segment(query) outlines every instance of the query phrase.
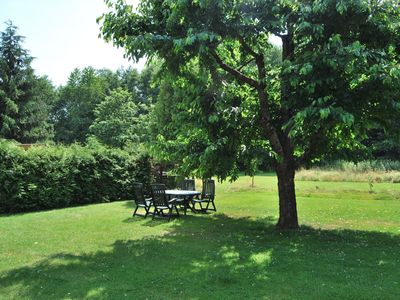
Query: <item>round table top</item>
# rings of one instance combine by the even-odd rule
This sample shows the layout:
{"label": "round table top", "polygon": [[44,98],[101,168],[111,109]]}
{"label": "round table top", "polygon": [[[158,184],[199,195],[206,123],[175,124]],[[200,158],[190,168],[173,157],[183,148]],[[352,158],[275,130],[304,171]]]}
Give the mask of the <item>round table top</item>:
{"label": "round table top", "polygon": [[189,190],[166,190],[165,193],[169,195],[183,195],[181,196],[187,195],[185,196],[200,195],[201,193],[201,192]]}

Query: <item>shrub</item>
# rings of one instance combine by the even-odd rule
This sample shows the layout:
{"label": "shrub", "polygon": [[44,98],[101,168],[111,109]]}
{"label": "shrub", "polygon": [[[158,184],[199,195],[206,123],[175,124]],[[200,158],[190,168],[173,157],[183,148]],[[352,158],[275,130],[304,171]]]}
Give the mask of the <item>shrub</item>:
{"label": "shrub", "polygon": [[91,203],[105,202],[131,198],[132,192],[132,182],[137,181],[143,182],[148,187],[151,179],[151,171],[150,158],[145,155],[133,155],[122,150],[106,148],[97,144],[84,147],[78,145],[66,146],[38,146],[25,150],[14,144],[9,142],[0,141],[0,213],[9,213],[58,208]]}

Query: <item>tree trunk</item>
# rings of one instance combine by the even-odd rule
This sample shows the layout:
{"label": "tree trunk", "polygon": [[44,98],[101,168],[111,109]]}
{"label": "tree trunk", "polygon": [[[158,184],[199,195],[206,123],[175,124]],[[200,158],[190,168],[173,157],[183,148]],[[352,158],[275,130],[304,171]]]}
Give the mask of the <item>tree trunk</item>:
{"label": "tree trunk", "polygon": [[279,202],[279,219],[277,225],[278,228],[287,229],[294,229],[299,227],[298,222],[297,210],[295,190],[295,184],[294,180],[295,172],[295,167],[290,164],[284,162],[277,166],[276,170],[278,178]]}

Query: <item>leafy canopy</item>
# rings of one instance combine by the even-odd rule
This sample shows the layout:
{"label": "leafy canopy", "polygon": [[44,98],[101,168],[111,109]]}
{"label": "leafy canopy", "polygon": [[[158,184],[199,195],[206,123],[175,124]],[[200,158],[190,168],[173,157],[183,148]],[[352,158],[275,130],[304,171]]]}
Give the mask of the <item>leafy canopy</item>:
{"label": "leafy canopy", "polygon": [[[379,124],[385,125],[399,114],[400,76],[399,60],[400,46],[400,9],[398,1],[337,0],[309,1],[264,0],[245,1],[235,0],[173,1],[143,0],[135,10],[123,0],[107,2],[111,10],[101,18],[103,38],[126,50],[128,55],[135,60],[145,57],[161,57],[175,79],[170,81],[175,92],[175,104],[181,117],[172,116],[185,126],[177,130],[164,141],[165,145],[181,145],[174,148],[183,161],[187,154],[197,157],[187,168],[204,174],[211,173],[224,177],[235,172],[235,161],[249,145],[260,145],[269,152],[274,163],[297,166],[323,158],[342,150],[360,147],[359,140],[365,136],[366,130]],[[282,38],[282,61],[277,64],[268,59],[271,34]],[[201,113],[201,117],[195,117],[196,110]],[[184,118],[192,113],[192,118]]]}

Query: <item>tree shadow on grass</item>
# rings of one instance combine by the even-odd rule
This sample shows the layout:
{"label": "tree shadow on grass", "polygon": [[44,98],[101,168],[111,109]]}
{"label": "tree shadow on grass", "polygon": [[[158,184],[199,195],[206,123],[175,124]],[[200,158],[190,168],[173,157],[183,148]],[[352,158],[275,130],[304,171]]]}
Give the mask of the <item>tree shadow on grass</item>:
{"label": "tree shadow on grass", "polygon": [[[265,298],[280,299],[326,299],[330,298],[351,299],[397,299],[400,294],[399,268],[400,264],[400,236],[376,232],[319,230],[304,228],[297,232],[276,230],[269,219],[232,218],[221,214],[206,217],[190,216],[174,222],[169,230],[163,234],[138,240],[118,240],[106,251],[77,255],[62,253],[49,257],[32,266],[21,267],[0,275],[0,287],[5,291],[18,287],[18,298],[43,299],[122,299],[166,299],[170,298],[211,299]],[[158,226],[159,221],[142,220],[141,226]]]}

